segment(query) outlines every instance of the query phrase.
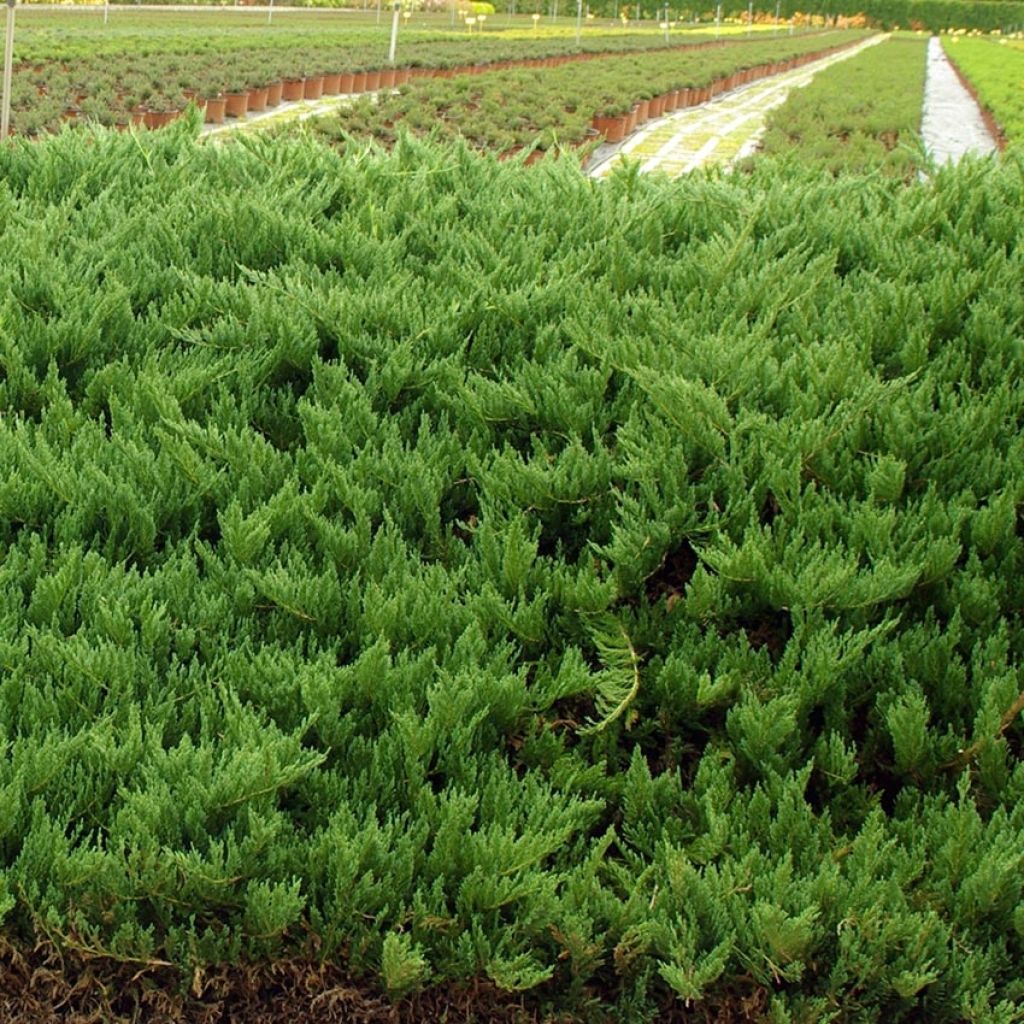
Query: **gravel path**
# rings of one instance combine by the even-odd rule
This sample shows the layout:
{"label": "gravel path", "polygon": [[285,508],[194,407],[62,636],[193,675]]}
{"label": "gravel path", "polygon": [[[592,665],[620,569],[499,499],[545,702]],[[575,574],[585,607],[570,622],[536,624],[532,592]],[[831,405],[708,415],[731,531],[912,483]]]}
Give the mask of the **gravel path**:
{"label": "gravel path", "polygon": [[658,171],[675,176],[712,164],[730,164],[739,158],[753,152],[764,129],[767,112],[784,102],[792,89],[807,85],[817,72],[859,53],[868,46],[875,45],[888,36],[879,35],[841,53],[832,55],[799,68],[742,86],[697,107],[691,107],[650,123],[617,146],[603,146],[595,154],[587,171],[593,177],[606,177],[625,157],[641,161],[642,172]]}
{"label": "gravel path", "polygon": [[996,151],[996,145],[985,125],[976,102],[960,82],[944,52],[939,38],[933,36],[929,41],[924,107],[921,131],[927,150],[938,163],[957,162],[967,153],[984,154]]}

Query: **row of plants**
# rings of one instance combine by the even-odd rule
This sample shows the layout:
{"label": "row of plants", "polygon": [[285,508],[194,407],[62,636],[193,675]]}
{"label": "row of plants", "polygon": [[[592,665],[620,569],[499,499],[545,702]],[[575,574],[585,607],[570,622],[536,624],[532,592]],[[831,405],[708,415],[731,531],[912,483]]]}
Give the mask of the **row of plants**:
{"label": "row of plants", "polygon": [[[695,175],[671,182],[625,171],[598,185],[553,159],[541,173],[408,138],[389,153],[254,136],[243,146],[196,146],[197,118],[159,133],[78,132],[0,147],[0,736],[0,880],[5,1004],[14,1019],[136,1019],[160,997],[184,1001],[191,1020],[238,1017],[221,965],[275,964],[267,992],[296,991],[342,1018],[353,990],[396,1002],[392,1019],[414,1020],[410,992],[461,985],[466,1003],[448,1019],[486,1019],[487,998],[546,1020],[742,1019],[1015,1024],[1024,998],[1024,695],[1024,505],[1020,157],[942,170],[930,184],[826,176],[764,161],[749,174]],[[323,965],[342,965],[348,977],[324,990]]]}
{"label": "row of plants", "polygon": [[994,133],[1009,143],[1024,141],[1024,48],[994,40],[945,38],[943,44],[946,53],[981,105],[992,116]]}
{"label": "row of plants", "polygon": [[[933,32],[952,29],[1006,30],[1013,26],[1024,27],[1024,4],[1019,0],[849,0],[833,3],[809,3],[805,0],[780,0],[777,6],[769,0],[753,4],[751,9],[743,0],[725,0],[721,8],[726,17],[746,19],[748,10],[752,9],[754,18],[775,18],[777,14],[784,21],[809,17],[862,17],[872,26],[888,29],[922,29]],[[593,0],[590,10],[602,13],[617,14],[621,7],[615,0]],[[703,18],[714,17],[715,5],[709,5],[707,10],[701,12]]]}
{"label": "row of plants", "polygon": [[[285,51],[327,46],[366,52],[375,60],[387,49],[391,21],[385,17],[379,25],[372,13],[340,12],[328,14],[281,13],[269,27],[265,14],[225,13],[203,10],[182,14],[173,11],[115,12],[106,26],[98,13],[69,13],[58,10],[36,11],[19,11],[17,48],[21,58],[33,62],[54,60],[73,61],[94,56],[148,58],[205,54],[214,58],[235,50]],[[447,14],[437,16],[415,15],[400,31],[401,47],[414,46],[425,61],[433,60],[434,50],[457,63],[580,52],[639,51],[664,47],[664,34],[653,24],[643,29],[587,25],[577,46],[575,28],[571,23],[552,26],[545,21],[535,31],[530,18],[520,18],[516,27],[506,29],[492,23],[485,32],[468,32],[461,22],[452,25]],[[715,38],[714,25],[708,25],[703,33],[687,31],[685,36],[696,41]]]}
{"label": "row of plants", "polygon": [[769,113],[760,152],[773,156],[791,155],[795,161],[826,169],[832,173],[879,171],[908,181],[919,172],[925,158],[918,136],[923,111],[927,42],[921,38],[892,37],[818,73],[806,87],[792,91],[784,104]]}
{"label": "row of plants", "polygon": [[857,0],[857,9],[866,15],[871,23],[885,28],[922,29],[933,32],[955,29],[990,31],[1024,27],[1024,4],[1017,0]]}
{"label": "row of plants", "polygon": [[[852,2],[832,4],[808,4],[806,0],[780,0],[778,9],[782,18],[788,19],[802,12],[860,14],[871,26],[889,29],[922,29],[933,33],[951,29],[1006,30],[1014,26],[1024,27],[1024,4],[1019,0],[856,0]],[[724,4],[724,10],[736,13],[746,9],[740,0]],[[774,14],[774,6],[766,3],[767,8]]]}
{"label": "row of plants", "polygon": [[[14,78],[12,93],[13,127],[19,133],[33,135],[55,130],[66,119],[88,119],[107,124],[126,124],[149,113],[163,115],[182,111],[192,99],[218,101],[211,106],[211,119],[221,119],[220,101],[226,94],[238,96],[283,82],[382,72],[386,88],[394,84],[391,68],[382,70],[378,53],[323,46],[279,51],[254,50],[230,52],[217,57],[168,55],[141,61],[134,57],[107,58],[95,57],[68,63],[47,63],[21,66]],[[403,48],[400,78],[408,71],[441,73],[447,75],[505,67],[514,62],[495,58],[468,65],[458,63],[462,53],[431,44],[418,50],[414,45]],[[766,46],[816,45],[817,32],[774,40],[730,40],[659,49],[660,54],[695,53],[727,47],[738,47],[740,52],[762,52]],[[370,90],[382,87],[378,77],[369,81],[328,84],[328,93]],[[553,66],[559,62],[594,59],[596,55],[579,54],[515,59]],[[290,94],[284,98],[301,98],[312,90],[300,90],[300,95]],[[245,112],[240,105],[233,112]]]}
{"label": "row of plants", "polygon": [[[233,47],[270,47],[307,46],[321,39],[355,45],[379,40],[386,28],[377,23],[375,10],[353,10],[350,4],[345,11],[288,13],[277,17],[270,31],[263,13],[219,12],[213,7],[193,13],[118,10],[106,26],[95,14],[25,10],[21,17],[28,30],[24,41],[35,58],[74,57],[103,52],[224,52]],[[721,7],[725,23],[745,26],[750,9],[755,23],[774,22],[777,14],[784,22],[863,17],[874,27],[923,29],[934,32],[953,29],[1003,30],[1024,26],[1024,4],[1019,0],[859,0],[841,3],[808,3],[804,0],[761,0],[749,6],[744,0],[725,0]],[[626,5],[634,19],[637,4],[624,5],[615,0],[593,0],[587,7],[598,20],[588,22],[584,34],[584,47],[601,35],[617,40],[615,45],[634,50],[658,44],[664,4],[641,3],[642,21],[612,29]],[[500,4],[498,14],[489,19],[485,39],[493,34],[516,35],[530,42],[561,40],[562,45],[573,45],[575,33],[571,20],[552,25],[546,16],[535,31],[527,14],[511,18]],[[447,5],[438,13],[417,12],[402,33],[411,41],[443,37],[469,45],[467,34],[460,24],[452,26]],[[718,5],[710,3],[702,7],[668,4],[673,16],[712,30]]]}
{"label": "row of plants", "polygon": [[699,103],[754,76],[770,73],[861,39],[861,34],[838,33],[821,36],[765,39],[739,49],[720,48],[684,53],[611,57],[588,62],[583,73],[578,66],[559,66],[541,71],[520,68],[446,80],[413,80],[393,94],[363,99],[330,114],[278,128],[278,132],[307,131],[336,145],[349,138],[372,139],[390,148],[403,132],[446,139],[462,137],[474,148],[510,156],[525,147],[537,151],[580,145],[599,133],[615,142],[645,118],[660,115],[677,106]]}

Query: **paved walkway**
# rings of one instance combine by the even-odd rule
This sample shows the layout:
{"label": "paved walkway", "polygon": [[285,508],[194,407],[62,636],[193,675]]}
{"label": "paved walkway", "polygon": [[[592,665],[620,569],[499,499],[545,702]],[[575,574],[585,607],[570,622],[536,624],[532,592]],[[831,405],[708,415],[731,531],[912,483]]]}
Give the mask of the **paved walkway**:
{"label": "paved walkway", "polygon": [[983,154],[995,152],[996,145],[983,120],[976,102],[959,80],[944,52],[940,39],[933,36],[929,41],[923,117],[921,131],[927,150],[937,163],[957,162],[968,153]]}
{"label": "paved walkway", "polygon": [[859,53],[868,46],[875,45],[888,37],[880,34],[857,46],[790,71],[759,80],[718,96],[707,103],[679,111],[650,123],[616,147],[601,147],[592,160],[587,172],[594,177],[606,177],[622,159],[640,160],[642,172],[658,171],[675,176],[712,164],[729,164],[754,151],[764,128],[767,113],[784,102],[792,89],[807,85],[817,72]]}

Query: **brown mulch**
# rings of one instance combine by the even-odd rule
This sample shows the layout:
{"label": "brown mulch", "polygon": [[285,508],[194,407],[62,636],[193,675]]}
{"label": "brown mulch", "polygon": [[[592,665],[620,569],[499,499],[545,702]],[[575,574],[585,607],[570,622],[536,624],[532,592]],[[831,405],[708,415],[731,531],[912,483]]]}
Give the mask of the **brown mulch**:
{"label": "brown mulch", "polygon": [[[596,996],[586,1015],[544,1013],[536,995],[503,991],[487,980],[466,986],[447,984],[428,988],[398,1001],[392,1001],[369,981],[349,976],[338,966],[297,959],[197,971],[187,986],[176,968],[123,962],[42,947],[26,952],[4,943],[0,948],[0,1024],[306,1024],[521,1024],[602,1024],[622,1020],[615,1012],[602,1010]],[[686,1008],[669,995],[657,1020],[666,1024],[751,1024],[763,1020],[768,994],[757,987],[744,996],[733,995],[715,1003]]]}

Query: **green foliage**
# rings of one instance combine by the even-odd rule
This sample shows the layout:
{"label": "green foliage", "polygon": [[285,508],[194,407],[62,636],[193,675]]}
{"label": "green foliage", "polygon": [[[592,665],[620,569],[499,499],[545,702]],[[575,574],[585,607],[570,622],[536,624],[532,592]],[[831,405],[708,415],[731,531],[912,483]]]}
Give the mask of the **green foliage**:
{"label": "green foliage", "polygon": [[[866,48],[863,52],[822,71],[806,87],[793,91],[783,105],[769,114],[762,149],[767,155],[787,157],[837,173],[877,171],[909,179],[919,172],[925,159],[917,137],[924,95],[926,41],[896,37]],[[888,462],[880,462],[874,477],[882,497],[899,487],[898,468]]]}
{"label": "green foliage", "polygon": [[389,95],[365,97],[330,114],[297,124],[283,124],[279,130],[284,134],[309,131],[332,144],[371,139],[391,147],[404,132],[445,142],[461,137],[477,149],[509,154],[528,147],[551,151],[585,142],[594,114],[623,106],[626,110],[643,98],[676,88],[706,86],[737,71],[854,42],[864,33],[850,32],[729,40],[719,47],[701,49],[691,46],[654,54],[605,55],[597,59],[545,69],[541,75],[532,67],[490,71],[485,75],[460,75],[452,79],[415,79]]}
{"label": "green foliage", "polygon": [[409,935],[390,933],[384,937],[381,958],[381,976],[386,991],[393,997],[399,997],[421,985],[429,975],[429,969],[420,949],[413,945]]}
{"label": "green foliage", "polygon": [[652,1020],[667,999],[716,1007],[724,998],[766,998],[776,1020],[1013,1021],[1024,996],[1024,768],[1021,764],[1024,448],[1021,434],[1020,156],[941,169],[928,184],[783,172],[776,166],[670,182],[624,173],[598,185],[556,160],[527,172],[468,151],[400,139],[390,154],[288,139],[197,147],[190,127],[150,136],[80,133],[0,148],[0,910],[7,942],[74,945],[129,961],[164,958],[182,967],[314,951],[372,979],[395,1000],[423,985],[485,978],[567,1015]]}

